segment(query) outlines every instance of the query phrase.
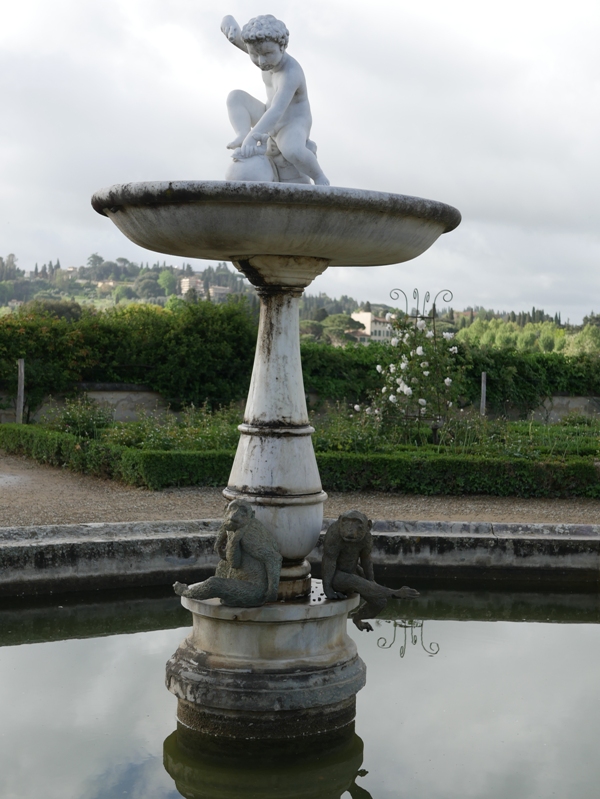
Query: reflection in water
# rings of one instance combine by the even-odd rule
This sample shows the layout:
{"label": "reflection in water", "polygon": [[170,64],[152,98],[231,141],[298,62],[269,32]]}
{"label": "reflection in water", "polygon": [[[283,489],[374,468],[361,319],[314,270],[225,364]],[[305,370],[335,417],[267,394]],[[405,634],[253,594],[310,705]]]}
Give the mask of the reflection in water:
{"label": "reflection in water", "polygon": [[[245,770],[243,788],[236,787],[224,767],[209,761],[199,785],[188,773],[164,771],[163,742],[175,726],[176,702],[164,686],[165,660],[186,634],[184,629],[158,629],[180,623],[176,601],[171,610],[162,597],[145,599],[134,594],[107,602],[98,597],[46,599],[38,605],[31,599],[0,603],[0,799],[182,799],[180,795],[248,799],[298,796],[302,799],[369,799],[368,789],[374,799],[547,799],[553,795],[573,799],[597,799],[600,780],[600,693],[597,686],[600,657],[600,595],[477,593],[458,591],[424,593],[412,612],[428,624],[422,647],[420,626],[393,631],[382,619],[377,634],[363,634],[348,625],[368,668],[368,684],[358,695],[358,729],[365,743],[365,758],[348,756],[346,768],[332,757],[309,763],[286,769],[275,764],[251,774]],[[414,651],[399,664],[396,659],[406,631],[406,648]],[[403,608],[390,607],[389,625],[402,616]],[[432,639],[440,644],[439,656],[428,657]],[[195,758],[189,769],[202,771]],[[277,785],[283,774],[289,785]]]}
{"label": "reflection in water", "polygon": [[[398,629],[403,630],[403,643],[400,645],[399,654],[402,659],[406,653],[409,640],[414,647],[420,641],[422,649],[430,656],[434,656],[438,654],[440,647],[438,643],[434,642],[426,644],[424,640],[424,620],[393,620],[393,637],[389,643],[385,637],[379,637],[377,641],[377,646],[382,649],[388,649],[392,647],[396,641]],[[382,622],[378,621],[376,626],[379,626]],[[382,623],[389,624],[389,622]]]}
{"label": "reflection in water", "polygon": [[192,754],[183,749],[177,735],[184,731],[180,728],[165,740],[163,749],[165,769],[175,782],[178,791],[186,799],[239,799],[244,796],[260,799],[339,799],[347,791],[353,799],[372,799],[371,794],[355,781],[368,773],[361,768],[363,760],[363,743],[360,737],[354,734],[330,750],[302,758],[297,756],[262,758],[245,754],[239,750],[232,754],[223,743],[218,751],[214,743],[206,752],[199,748]]}

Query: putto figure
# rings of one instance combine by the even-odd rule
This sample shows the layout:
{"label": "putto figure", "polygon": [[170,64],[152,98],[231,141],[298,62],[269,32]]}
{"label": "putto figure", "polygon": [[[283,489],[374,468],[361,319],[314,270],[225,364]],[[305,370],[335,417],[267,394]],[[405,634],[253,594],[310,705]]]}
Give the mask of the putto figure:
{"label": "putto figure", "polygon": [[235,499],[228,506],[226,516],[215,543],[215,550],[222,559],[217,566],[215,575],[204,581],[188,586],[177,581],[173,587],[176,594],[193,599],[220,598],[222,604],[238,607],[256,607],[268,602],[276,602],[282,561],[276,540],[260,521],[255,518],[254,511],[250,503]]}
{"label": "putto figure", "polygon": [[328,599],[345,599],[348,593],[359,593],[364,602],[352,616],[353,621],[359,630],[372,631],[372,626],[364,620],[376,617],[385,607],[389,598],[413,598],[420,595],[417,591],[406,586],[399,589],[393,589],[382,586],[375,582],[371,553],[373,542],[371,532],[372,522],[361,512],[354,510],[340,515],[337,521],[330,525],[325,535],[322,562],[321,566],[324,592]]}
{"label": "putto figure", "polygon": [[266,104],[242,90],[231,91],[227,100],[228,114],[237,137],[226,146],[233,150],[233,161],[226,178],[233,180],[258,180],[300,183],[310,183],[311,178],[317,185],[330,185],[316,158],[316,144],[309,139],[312,121],[304,73],[299,63],[286,52],[290,35],[285,24],[271,15],[263,15],[252,19],[241,29],[233,16],[225,16],[220,28],[230,42],[249,55],[251,60],[262,71],[267,97]]}

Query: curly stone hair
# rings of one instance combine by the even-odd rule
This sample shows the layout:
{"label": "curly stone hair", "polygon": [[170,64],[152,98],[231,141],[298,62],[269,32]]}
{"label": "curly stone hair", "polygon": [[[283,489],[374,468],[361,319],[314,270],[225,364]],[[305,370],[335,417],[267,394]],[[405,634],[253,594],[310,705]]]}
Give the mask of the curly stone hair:
{"label": "curly stone hair", "polygon": [[272,41],[284,48],[288,47],[289,37],[289,32],[284,23],[272,15],[268,14],[259,16],[252,19],[244,25],[241,32],[241,36],[244,42],[249,43],[253,43],[265,41]]}

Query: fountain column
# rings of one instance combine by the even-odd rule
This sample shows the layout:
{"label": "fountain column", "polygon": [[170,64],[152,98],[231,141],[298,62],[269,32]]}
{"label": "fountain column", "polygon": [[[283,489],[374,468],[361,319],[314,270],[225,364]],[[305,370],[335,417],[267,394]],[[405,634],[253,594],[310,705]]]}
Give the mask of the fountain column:
{"label": "fountain column", "polygon": [[228,486],[223,493],[228,500],[243,499],[254,505],[256,516],[275,536],[284,559],[279,594],[279,599],[289,599],[310,593],[310,568],[306,557],[318,541],[323,519],[323,504],[327,497],[322,488],[311,438],[314,430],[309,424],[301,366],[299,335],[299,301],[305,287],[328,267],[328,259],[302,257],[257,256],[235,261],[235,265],[256,287],[261,302],[258,338],[252,376],[243,424],[239,428],[241,435]]}
{"label": "fountain column", "polygon": [[178,698],[178,725],[181,735],[267,740],[312,739],[323,740],[323,735],[350,735],[355,713],[355,696],[365,683],[365,666],[346,630],[347,615],[360,602],[355,594],[342,601],[327,601],[318,581],[312,585],[307,555],[315,547],[321,530],[326,496],[322,489],[312,442],[302,376],[299,339],[299,300],[305,287],[328,266],[328,259],[300,257],[260,256],[235,260],[236,265],[256,286],[261,304],[258,338],[252,377],[240,440],[225,497],[229,500],[244,499],[254,505],[256,517],[275,535],[284,559],[278,597],[281,601],[304,597],[300,603],[282,602],[246,609],[223,606],[216,601],[181,600],[192,613],[195,627],[167,665],[167,686]]}

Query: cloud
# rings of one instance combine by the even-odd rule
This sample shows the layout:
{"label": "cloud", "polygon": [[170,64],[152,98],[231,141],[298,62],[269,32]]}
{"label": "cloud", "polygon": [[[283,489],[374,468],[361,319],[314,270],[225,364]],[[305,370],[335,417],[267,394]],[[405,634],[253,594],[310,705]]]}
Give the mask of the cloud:
{"label": "cloud", "polygon": [[[320,161],[334,184],[425,196],[457,206],[463,214],[462,226],[412,265],[340,274],[330,270],[308,290],[338,292],[341,274],[358,300],[385,301],[390,283],[434,289],[440,281],[454,290],[459,303],[518,309],[535,305],[578,321],[589,309],[595,292],[600,223],[595,183],[599,165],[600,122],[595,108],[600,72],[596,54],[599,10],[590,0],[573,0],[567,16],[560,7],[537,0],[508,0],[499,7],[470,0],[421,4],[375,0],[368,7],[356,0],[307,0],[302,4],[282,0],[276,10],[291,31],[290,52],[301,61],[307,76]],[[90,253],[154,260],[90,210],[89,199],[94,190],[120,181],[170,179],[222,179],[229,157],[224,145],[231,137],[224,101],[232,87],[263,95],[260,72],[218,32],[224,7],[215,0],[142,1],[23,0],[6,11],[0,36],[0,89],[2,100],[0,127],[0,235],[4,252],[16,252],[22,268],[58,257],[64,265],[82,265]],[[265,9],[254,0],[234,0],[227,9],[243,22]],[[500,277],[506,271],[515,275],[515,284]]]}

